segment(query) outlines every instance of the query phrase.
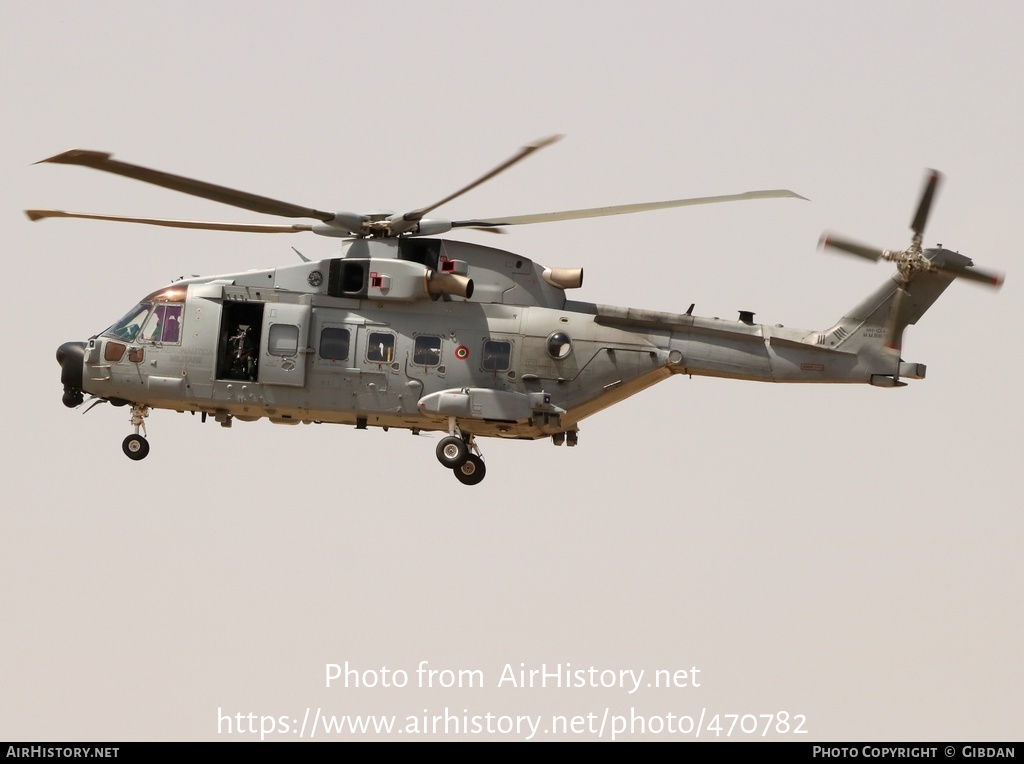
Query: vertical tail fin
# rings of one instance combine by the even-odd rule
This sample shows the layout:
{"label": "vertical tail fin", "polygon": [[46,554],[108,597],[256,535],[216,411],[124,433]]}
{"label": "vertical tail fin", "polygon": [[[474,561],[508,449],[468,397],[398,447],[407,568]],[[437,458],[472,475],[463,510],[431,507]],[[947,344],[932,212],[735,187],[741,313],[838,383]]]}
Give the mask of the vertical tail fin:
{"label": "vertical tail fin", "polygon": [[849,311],[833,326],[817,336],[817,345],[854,353],[889,350],[899,352],[902,346],[902,335],[906,326],[916,323],[953,280],[954,276],[941,272],[918,273],[910,284],[903,285],[896,274]]}

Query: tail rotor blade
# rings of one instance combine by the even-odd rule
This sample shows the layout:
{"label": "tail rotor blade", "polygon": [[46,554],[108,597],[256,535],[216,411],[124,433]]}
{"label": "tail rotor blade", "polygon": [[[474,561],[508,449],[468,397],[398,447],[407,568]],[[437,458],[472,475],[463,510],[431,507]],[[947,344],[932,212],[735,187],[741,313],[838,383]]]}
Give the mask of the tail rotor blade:
{"label": "tail rotor blade", "polygon": [[989,271],[971,266],[961,268],[946,266],[941,270],[954,274],[958,277],[998,289],[1001,287],[1005,280],[1005,275],[999,272]]}
{"label": "tail rotor blade", "polygon": [[833,248],[857,256],[874,261],[877,261],[883,257],[884,250],[860,244],[856,242],[826,233],[822,235],[819,241],[820,248]]}
{"label": "tail rotor blade", "polygon": [[931,170],[922,193],[918,208],[911,224],[911,228],[918,237],[922,236],[927,220],[937,187],[942,177],[938,171]]}

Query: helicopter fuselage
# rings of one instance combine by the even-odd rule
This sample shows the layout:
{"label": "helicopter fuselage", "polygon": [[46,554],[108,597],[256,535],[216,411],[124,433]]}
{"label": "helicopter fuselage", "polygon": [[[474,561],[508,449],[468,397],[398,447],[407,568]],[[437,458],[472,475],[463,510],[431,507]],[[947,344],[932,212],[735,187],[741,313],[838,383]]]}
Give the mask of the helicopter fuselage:
{"label": "helicopter fuselage", "polygon": [[[923,376],[923,367],[905,364],[880,346],[878,326],[855,316],[825,333],[754,324],[752,314],[741,313],[739,321],[598,305],[566,300],[565,288],[582,282],[582,272],[553,272],[522,256],[473,244],[429,239],[358,240],[345,243],[344,257],[236,274],[181,280],[151,294],[111,328],[85,342],[80,355],[61,362],[81,370],[81,392],[116,403],[130,403],[138,421],[152,408],[203,413],[225,424],[267,418],[276,424],[325,423],[456,432],[464,439],[480,436],[532,439],[548,437],[575,445],[579,421],[675,373],[774,382],[860,382],[891,386],[899,376]],[[880,310],[897,285],[891,280],[866,302]],[[849,353],[835,347],[858,330],[864,340]],[[462,280],[432,290],[441,273]]]}

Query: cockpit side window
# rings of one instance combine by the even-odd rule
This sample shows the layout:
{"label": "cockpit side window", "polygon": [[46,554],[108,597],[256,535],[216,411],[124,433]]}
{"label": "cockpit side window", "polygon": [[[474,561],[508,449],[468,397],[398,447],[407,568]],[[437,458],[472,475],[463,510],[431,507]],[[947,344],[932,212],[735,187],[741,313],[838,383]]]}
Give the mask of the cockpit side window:
{"label": "cockpit side window", "polygon": [[181,321],[183,310],[183,306],[179,304],[173,305],[161,304],[156,306],[143,327],[141,338],[144,341],[167,344],[179,344],[181,339]]}

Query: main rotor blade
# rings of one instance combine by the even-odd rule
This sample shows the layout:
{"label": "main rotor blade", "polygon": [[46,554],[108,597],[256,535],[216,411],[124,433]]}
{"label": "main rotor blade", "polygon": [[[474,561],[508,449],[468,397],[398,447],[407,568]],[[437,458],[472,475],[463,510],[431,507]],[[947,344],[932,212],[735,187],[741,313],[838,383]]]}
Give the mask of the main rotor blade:
{"label": "main rotor blade", "polygon": [[307,224],[283,225],[255,224],[243,224],[151,218],[117,216],[97,214],[67,212],[60,210],[25,210],[26,214],[32,222],[48,218],[73,218],[135,223],[176,228],[259,233],[295,233],[315,230]]}
{"label": "main rotor blade", "polygon": [[[536,141],[523,147],[512,157],[466,186],[444,198],[432,204],[401,215],[400,219],[410,222],[419,221],[429,212],[451,201],[494,177],[527,157],[536,151],[560,140],[564,136],[557,134]],[[396,220],[400,216],[395,216]]]}
{"label": "main rotor blade", "polygon": [[114,160],[111,154],[102,152],[74,149],[36,163],[58,163],[79,165],[161,186],[173,190],[256,212],[294,218],[311,218],[326,222],[334,220],[335,214],[289,203],[254,194]]}
{"label": "main rotor blade", "polygon": [[791,191],[783,189],[747,192],[739,194],[703,197],[666,201],[592,208],[506,217],[481,218],[452,222],[452,227],[490,227],[540,223],[628,214],[679,207],[747,200],[775,198],[788,198],[807,199]]}
{"label": "main rotor blade", "polygon": [[942,177],[938,171],[934,170],[930,170],[930,175],[927,180],[921,196],[917,211],[912,221],[911,228],[917,236],[922,236],[927,220],[937,187]]}
{"label": "main rotor blade", "polygon": [[832,248],[874,261],[881,259],[885,251],[883,250],[871,247],[826,233],[821,236],[819,242],[819,246],[823,248]]}

